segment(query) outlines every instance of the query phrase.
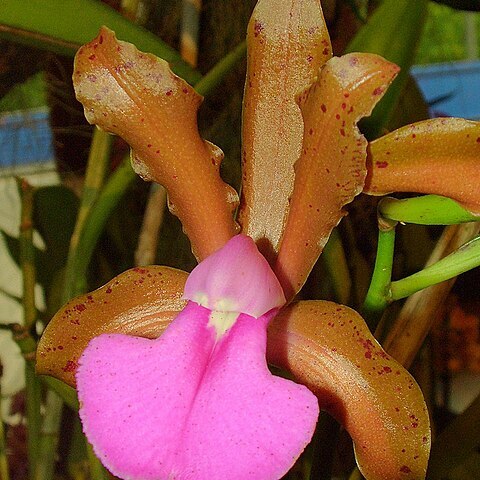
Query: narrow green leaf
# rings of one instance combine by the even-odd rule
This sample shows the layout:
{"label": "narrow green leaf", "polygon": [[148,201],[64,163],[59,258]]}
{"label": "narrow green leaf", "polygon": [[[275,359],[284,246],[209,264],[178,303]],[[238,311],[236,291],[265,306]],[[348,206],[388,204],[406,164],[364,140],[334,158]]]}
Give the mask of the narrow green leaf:
{"label": "narrow green leaf", "polygon": [[361,51],[379,54],[388,60],[400,66],[402,70],[370,117],[364,121],[364,128],[368,136],[375,138],[379,135],[392,116],[403,89],[407,83],[409,70],[413,62],[417,44],[418,44],[425,21],[427,12],[428,0],[384,0],[346,48],[347,52]]}
{"label": "narrow green leaf", "polygon": [[195,83],[201,78],[200,74],[191,67],[181,58],[180,54],[160,40],[157,36],[141,27],[132,23],[113,9],[97,0],[30,0],[26,1],[10,0],[1,0],[0,5],[0,37],[56,52],[64,55],[73,56],[76,50],[83,44],[94,38],[102,25],[106,25],[117,33],[118,37],[135,44],[140,50],[152,53],[164,59],[170,63],[173,71],[190,83]]}
{"label": "narrow green leaf", "polygon": [[430,286],[450,279],[473,268],[480,266],[480,237],[476,237],[446,257],[416,273],[400,280],[392,282],[390,288],[390,300],[396,300],[407,297],[418,291]]}

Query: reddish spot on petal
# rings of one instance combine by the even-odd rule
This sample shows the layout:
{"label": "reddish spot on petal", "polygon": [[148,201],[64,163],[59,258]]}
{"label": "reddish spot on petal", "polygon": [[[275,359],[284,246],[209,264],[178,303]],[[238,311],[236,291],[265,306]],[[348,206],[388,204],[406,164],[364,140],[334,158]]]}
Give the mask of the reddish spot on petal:
{"label": "reddish spot on petal", "polygon": [[340,134],[345,137],[346,136],[345,129],[341,128],[343,129],[340,129]]}
{"label": "reddish spot on petal", "polygon": [[329,48],[325,47],[323,50],[323,55],[328,55],[329,53]]}
{"label": "reddish spot on petal", "polygon": [[480,143],[480,137],[477,137],[476,142],[479,143]]}
{"label": "reddish spot on petal", "polygon": [[254,30],[254,36],[256,37],[263,31],[264,27],[262,23],[258,21],[255,21]]}
{"label": "reddish spot on petal", "polygon": [[173,90],[168,90],[166,93],[167,96],[171,96],[173,92],[171,91]]}
{"label": "reddish spot on petal", "polygon": [[313,61],[314,57],[312,55],[308,55],[307,60],[308,63],[311,63]]}
{"label": "reddish spot on petal", "polygon": [[370,359],[372,358],[372,352],[370,351],[366,351],[365,354],[365,358]]}
{"label": "reddish spot on petal", "polygon": [[103,35],[100,35],[99,40],[99,44],[102,44],[103,42]]}
{"label": "reddish spot on petal", "polygon": [[391,373],[392,371],[392,369],[388,366],[384,366],[383,369],[385,373]]}
{"label": "reddish spot on petal", "polygon": [[322,104],[321,107],[322,112],[324,112],[324,114],[327,110],[327,108],[325,104]]}
{"label": "reddish spot on petal", "polygon": [[106,290],[106,293],[109,294],[112,292],[112,288],[110,287],[109,286]]}
{"label": "reddish spot on petal", "polygon": [[74,361],[68,360],[65,365],[62,369],[65,372],[74,372],[77,368],[78,364]]}
{"label": "reddish spot on petal", "polygon": [[400,468],[400,472],[402,473],[406,473],[405,474],[411,473],[411,469],[408,466],[404,465]]}
{"label": "reddish spot on petal", "polygon": [[91,59],[92,61],[96,59],[96,55],[94,54],[93,54],[88,57],[90,61]]}
{"label": "reddish spot on petal", "polygon": [[373,91],[373,95],[377,96],[378,95],[382,94],[384,90],[384,88],[382,87],[378,87]]}

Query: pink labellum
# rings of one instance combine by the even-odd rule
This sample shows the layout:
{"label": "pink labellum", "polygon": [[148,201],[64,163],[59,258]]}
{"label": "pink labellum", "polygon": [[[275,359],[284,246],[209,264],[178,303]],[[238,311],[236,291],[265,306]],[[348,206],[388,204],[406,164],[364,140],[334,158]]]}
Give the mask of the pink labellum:
{"label": "pink labellum", "polygon": [[213,311],[244,313],[257,318],[274,308],[280,307],[285,304],[285,297],[280,284],[265,258],[260,254],[254,242],[250,237],[243,235],[236,235],[225,246],[200,263],[190,274],[185,285],[184,298],[195,302]]}
{"label": "pink labellum", "polygon": [[280,479],[289,469],[312,437],[318,413],[316,397],[305,387],[271,375],[265,362],[266,328],[271,315],[266,315],[258,319],[242,314],[227,333],[217,343],[214,329],[209,326],[210,310],[190,302],[160,337],[154,340],[118,335],[102,335],[92,340],[80,359],[77,375],[77,384],[81,405],[80,414],[85,432],[97,455],[114,475],[132,480],[187,479],[237,480],[250,479]]}

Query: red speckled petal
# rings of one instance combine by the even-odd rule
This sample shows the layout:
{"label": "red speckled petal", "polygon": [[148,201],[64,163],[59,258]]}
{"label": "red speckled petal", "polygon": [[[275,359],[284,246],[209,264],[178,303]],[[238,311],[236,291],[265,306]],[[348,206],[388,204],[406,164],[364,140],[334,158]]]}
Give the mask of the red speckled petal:
{"label": "red speckled petal", "polygon": [[370,143],[367,162],[368,172],[364,192],[373,195],[382,195],[393,192],[413,192],[443,195],[457,201],[474,214],[480,214],[480,189],[478,185],[480,177],[480,123],[456,118],[438,118],[406,126]]}
{"label": "red speckled petal", "polygon": [[397,73],[399,67],[376,55],[355,53],[333,58],[323,67],[316,82],[297,98],[304,118],[304,136],[302,153],[295,166],[295,183],[288,218],[277,261],[274,269],[289,300],[301,288],[328,239],[331,231],[343,216],[342,207],[362,191],[366,173],[366,140],[360,133],[356,125],[361,118],[369,114]]}
{"label": "red speckled petal", "polygon": [[92,340],[80,359],[77,382],[81,405],[80,414],[86,435],[103,463],[117,476],[130,480],[189,479],[235,480],[254,479],[280,479],[289,469],[312,437],[318,413],[316,397],[304,387],[287,380],[272,376],[267,369],[265,358],[267,316],[256,319],[242,314],[232,328],[216,344],[214,330],[208,326],[210,311],[190,302],[157,341],[119,335],[103,335]]}
{"label": "red speckled petal", "polygon": [[236,235],[225,246],[204,260],[192,271],[187,280],[185,287],[184,298],[194,301],[211,310],[242,313],[258,318],[272,309],[283,306],[285,302],[283,291],[278,281],[265,258],[261,255],[252,239],[245,235]]}
{"label": "red speckled petal", "polygon": [[160,265],[129,269],[113,279],[104,286],[92,292],[73,299],[60,309],[49,322],[38,344],[36,358],[36,373],[53,376],[75,387],[75,374],[78,364],[78,359],[90,340],[103,333],[121,333],[155,339],[168,324],[184,307],[186,302],[181,298],[188,273]]}
{"label": "red speckled petal", "polygon": [[370,480],[382,480],[421,479],[425,478],[430,446],[430,432],[428,412],[420,389],[408,372],[384,351],[371,334],[362,318],[353,310],[331,302],[315,301],[307,301],[294,304],[282,310],[270,325],[267,357],[269,362],[290,370],[297,380],[311,389],[318,397],[321,408],[330,412],[343,424],[353,439],[358,464],[364,476]]}
{"label": "red speckled petal", "polygon": [[201,260],[222,246],[238,230],[232,216],[238,201],[237,193],[222,181],[219,174],[219,168],[223,155],[220,149],[200,137],[197,125],[197,111],[202,99],[187,83],[172,73],[166,62],[150,54],[142,53],[129,43],[118,41],[112,31],[103,26],[98,37],[78,51],[75,60],[73,80],[78,100],[83,103],[87,120],[105,130],[122,136],[133,149],[132,158],[133,166],[137,173],[146,179],[151,179],[165,186],[169,194],[171,209],[180,219],[191,242],[194,252]]}
{"label": "red speckled petal", "polygon": [[295,95],[313,82],[319,68],[332,56],[330,41],[319,0],[259,0],[251,17],[247,33],[248,54],[243,116],[243,168],[242,202],[238,217],[243,231],[256,241],[262,253],[272,262],[278,251],[280,239],[284,229],[289,198],[293,190],[294,176],[293,165],[300,155],[303,131],[302,115],[295,101]]}

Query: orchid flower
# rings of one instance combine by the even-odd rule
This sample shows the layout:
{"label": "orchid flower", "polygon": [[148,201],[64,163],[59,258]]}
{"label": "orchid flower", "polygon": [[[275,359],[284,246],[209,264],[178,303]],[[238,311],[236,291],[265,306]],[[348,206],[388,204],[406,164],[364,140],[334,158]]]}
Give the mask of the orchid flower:
{"label": "orchid flower", "polygon": [[[351,434],[359,467],[367,479],[424,479],[430,444],[429,419],[421,391],[409,373],[380,347],[359,315],[347,307],[324,301],[302,301],[290,303],[303,285],[331,232],[345,214],[341,209],[363,190],[368,176],[370,194],[396,190],[397,183],[380,179],[407,153],[412,138],[400,133],[376,144],[369,146],[355,124],[373,110],[399,69],[377,55],[356,53],[334,58],[319,1],[258,0],[248,28],[248,61],[243,118],[243,186],[237,225],[233,215],[239,196],[219,178],[222,150],[199,137],[196,115],[201,99],[194,89],[171,72],[166,62],[116,39],[114,33],[103,27],[98,37],[77,52],[73,82],[88,120],[105,130],[122,136],[132,147],[132,164],[139,175],[167,186],[171,209],[180,219],[200,264],[190,273],[159,266],[131,269],[94,292],[72,300],[57,313],[42,336],[37,355],[37,370],[78,387],[84,430],[100,459],[117,477],[131,479],[245,479],[278,479],[289,470],[312,436],[319,407],[332,413]],[[472,152],[478,145],[479,125],[458,120],[460,132],[449,137],[453,143],[468,130]],[[290,371],[298,384],[270,375],[266,361]],[[416,127],[425,133],[422,146],[433,142],[436,122]],[[454,183],[444,190],[439,180],[434,191],[465,199]],[[405,187],[430,192],[431,185],[409,185]],[[384,166],[383,154],[396,161]],[[469,198],[464,203],[475,206],[477,200]]]}

